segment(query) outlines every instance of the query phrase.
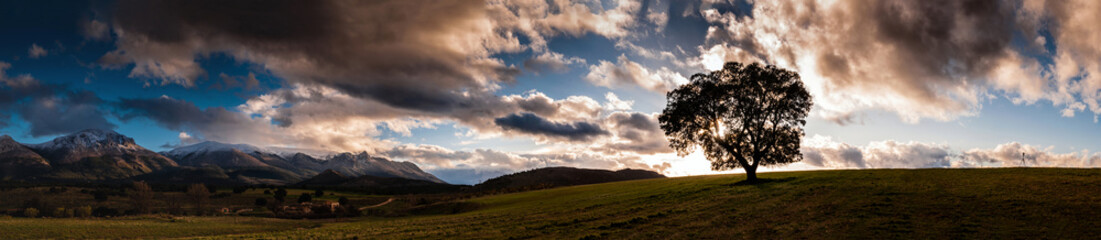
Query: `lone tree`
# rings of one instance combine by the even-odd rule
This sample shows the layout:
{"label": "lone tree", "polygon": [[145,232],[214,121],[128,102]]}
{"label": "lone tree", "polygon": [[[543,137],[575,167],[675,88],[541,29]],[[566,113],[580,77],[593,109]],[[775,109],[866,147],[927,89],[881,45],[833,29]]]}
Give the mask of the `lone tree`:
{"label": "lone tree", "polygon": [[797,73],[770,65],[764,66],[756,63],[748,65],[728,61],[721,70],[693,75],[690,83],[681,86],[667,94],[668,102],[659,120],[672,148],[682,156],[689,154],[699,145],[709,160],[713,170],[723,170],[739,168],[745,169],[748,183],[757,182],[756,171],[759,165],[785,164],[803,160],[799,150],[805,119],[812,105],[812,100]]}

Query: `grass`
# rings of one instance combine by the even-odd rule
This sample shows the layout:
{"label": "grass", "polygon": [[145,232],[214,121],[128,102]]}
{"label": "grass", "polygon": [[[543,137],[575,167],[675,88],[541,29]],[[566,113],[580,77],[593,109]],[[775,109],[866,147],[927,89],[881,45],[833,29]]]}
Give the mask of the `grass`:
{"label": "grass", "polygon": [[[96,230],[81,236],[108,238],[168,236],[247,239],[266,238],[358,238],[377,239],[530,238],[571,239],[630,238],[634,239],[759,238],[779,239],[824,238],[902,238],[915,239],[978,238],[1091,238],[1101,235],[1101,221],[1092,220],[1101,214],[1101,169],[1015,169],[850,170],[764,173],[759,176],[772,181],[755,185],[736,184],[744,175],[715,175],[632,181],[569,187],[475,198],[462,203],[440,204],[425,212],[446,213],[458,211],[462,213],[392,218],[369,217],[340,222],[291,221],[321,224],[314,228],[290,227],[271,231],[256,229],[245,234],[206,233],[173,235],[159,232],[187,233],[170,224],[155,225],[130,235],[98,235]],[[52,220],[35,219],[31,231],[60,231],[66,226],[50,224]],[[1,220],[0,235],[19,230]],[[116,220],[101,220],[105,226]]]}
{"label": "grass", "polygon": [[[132,202],[128,197],[110,195],[105,202],[96,202],[92,194],[80,193],[80,190],[96,190],[91,188],[69,187],[63,193],[48,193],[49,187],[34,187],[32,188],[19,188],[0,191],[0,210],[21,208],[26,201],[33,199],[37,199],[48,202],[49,207],[44,214],[48,214],[49,210],[57,207],[72,208],[84,206],[99,207],[109,207],[123,210],[131,208]],[[274,190],[262,188],[248,190],[242,193],[231,193],[231,189],[219,189],[216,193],[230,193],[228,197],[211,199],[209,205],[216,208],[229,207],[234,209],[243,208],[260,208],[254,205],[256,198],[265,198],[269,201],[274,201],[273,194],[264,194],[265,189],[274,193]],[[354,205],[364,206],[376,204],[385,201],[389,196],[366,195],[357,193],[325,191],[323,197],[312,197],[318,201],[338,201],[340,197],[348,197]],[[188,199],[184,192],[157,192],[154,198],[154,211],[162,211],[166,209],[166,202],[171,199]],[[298,189],[286,189],[288,194],[285,198],[288,202],[296,201],[302,193],[314,194],[314,190]]]}
{"label": "grass", "polygon": [[279,231],[300,228],[310,228],[320,226],[319,222],[265,218],[235,217],[183,217],[167,218],[145,217],[133,217],[110,219],[46,219],[12,218],[0,218],[0,234],[6,239],[36,239],[45,238],[62,239],[109,238],[113,239],[122,238],[158,238],[202,236]]}

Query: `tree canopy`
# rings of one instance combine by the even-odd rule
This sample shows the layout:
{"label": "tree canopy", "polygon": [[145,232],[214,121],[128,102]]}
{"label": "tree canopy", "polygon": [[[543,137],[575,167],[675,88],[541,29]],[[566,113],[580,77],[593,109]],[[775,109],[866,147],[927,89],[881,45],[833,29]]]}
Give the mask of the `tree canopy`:
{"label": "tree canopy", "polygon": [[775,165],[801,161],[800,145],[806,118],[813,103],[798,74],[772,65],[765,66],[755,63],[747,65],[735,62],[727,62],[721,70],[692,75],[690,83],[681,86],[667,94],[668,104],[659,118],[660,124],[672,147],[682,156],[689,154],[699,146],[710,161],[713,170],[723,170],[741,168],[746,170],[748,181],[756,181],[755,171],[759,165]]}

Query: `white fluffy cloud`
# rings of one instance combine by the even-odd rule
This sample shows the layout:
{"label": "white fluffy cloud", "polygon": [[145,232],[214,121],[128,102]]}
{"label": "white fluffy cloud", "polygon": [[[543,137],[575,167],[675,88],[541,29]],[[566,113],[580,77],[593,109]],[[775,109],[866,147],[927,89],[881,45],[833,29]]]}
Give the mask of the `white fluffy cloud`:
{"label": "white fluffy cloud", "polygon": [[1052,147],[1045,148],[1014,142],[999,145],[993,149],[973,149],[963,152],[960,157],[962,161],[979,166],[991,166],[1014,167],[1020,166],[1037,167],[1101,167],[1101,154],[1095,153],[1091,154],[1088,150],[1066,153],[1052,153]]}
{"label": "white fluffy cloud", "polygon": [[915,142],[900,142],[890,141],[872,142],[864,146],[855,146],[845,143],[837,142],[830,138],[816,135],[805,139],[803,145],[802,152],[804,156],[804,163],[814,166],[829,168],[914,168],[947,167],[951,166],[948,146]]}
{"label": "white fluffy cloud", "polygon": [[615,63],[601,60],[598,64],[590,66],[589,72],[584,78],[596,85],[605,87],[632,86],[638,86],[656,92],[663,93],[671,90],[680,85],[687,83],[688,79],[676,72],[664,67],[657,69],[649,69],[639,63],[631,61],[625,56],[621,54]]}
{"label": "white fluffy cloud", "polygon": [[814,167],[831,168],[932,168],[955,167],[1017,167],[1021,166],[1034,167],[1101,167],[1101,154],[1091,153],[1087,150],[1067,153],[1053,153],[1053,147],[1044,148],[1015,142],[1001,144],[992,149],[972,149],[961,152],[955,152],[945,145],[917,142],[904,142],[886,141],[872,142],[863,146],[856,146],[836,141],[831,138],[818,135],[804,139],[802,151],[804,155],[803,163]]}
{"label": "white fluffy cloud", "polygon": [[654,170],[660,172],[669,167],[668,165],[648,165],[636,156],[620,156],[608,155],[577,149],[570,151],[565,151],[533,153],[517,153],[505,152],[489,149],[477,149],[469,151],[457,151],[434,145],[423,145],[403,144],[379,153],[394,159],[410,161],[424,167],[426,171],[446,173],[447,177],[443,179],[451,183],[472,184],[490,177],[494,177],[513,172],[548,166],[562,166],[607,169],[621,169],[625,168]]}

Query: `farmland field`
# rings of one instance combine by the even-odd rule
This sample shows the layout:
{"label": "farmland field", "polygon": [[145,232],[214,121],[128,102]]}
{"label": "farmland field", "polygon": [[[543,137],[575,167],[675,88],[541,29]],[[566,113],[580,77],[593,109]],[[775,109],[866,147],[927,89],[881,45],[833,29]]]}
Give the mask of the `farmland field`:
{"label": "farmland field", "polygon": [[[568,239],[591,238],[664,238],[685,239],[708,238],[946,238],[1088,238],[1101,235],[1101,221],[1092,220],[1101,214],[1101,169],[1040,169],[1010,168],[1003,169],[847,170],[761,173],[768,182],[755,185],[734,184],[745,176],[738,174],[667,178],[578,186],[474,198],[459,202],[443,203],[418,208],[418,214],[399,217],[365,217],[340,221],[209,218],[195,218],[191,225],[167,223],[159,219],[100,220],[0,219],[0,234],[24,234],[19,238],[60,237],[121,238],[132,237],[271,238],[538,238]],[[141,231],[125,231],[119,225],[141,226]],[[395,203],[385,207],[399,208],[406,205]]]}

